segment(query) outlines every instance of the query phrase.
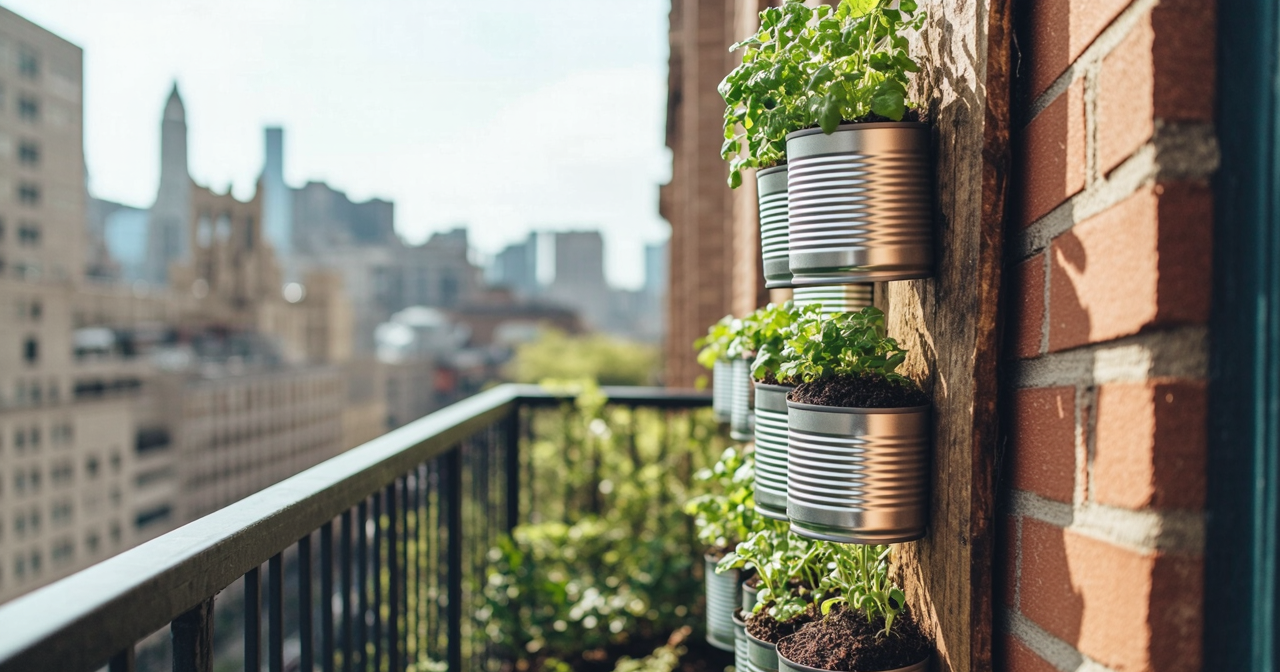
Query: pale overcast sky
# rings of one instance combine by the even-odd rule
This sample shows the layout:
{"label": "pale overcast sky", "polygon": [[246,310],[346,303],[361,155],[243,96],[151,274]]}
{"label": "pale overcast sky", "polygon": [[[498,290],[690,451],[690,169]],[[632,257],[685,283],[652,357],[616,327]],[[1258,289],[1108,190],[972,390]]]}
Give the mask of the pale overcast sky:
{"label": "pale overcast sky", "polygon": [[262,166],[262,127],[277,123],[286,129],[286,178],[292,186],[320,179],[358,199],[376,196],[395,200],[398,231],[414,243],[456,224],[468,223],[475,246],[490,254],[534,229],[599,228],[605,232],[610,280],[633,288],[643,280],[641,244],[665,240],[670,229],[657,215],[657,189],[671,171],[664,138],[668,0],[172,0],[0,0],[4,6],[85,49],[85,152],[93,195],[144,207],[152,204],[158,179],[159,121],[171,83],[177,79],[187,110],[191,171],[198,182],[248,197]]}

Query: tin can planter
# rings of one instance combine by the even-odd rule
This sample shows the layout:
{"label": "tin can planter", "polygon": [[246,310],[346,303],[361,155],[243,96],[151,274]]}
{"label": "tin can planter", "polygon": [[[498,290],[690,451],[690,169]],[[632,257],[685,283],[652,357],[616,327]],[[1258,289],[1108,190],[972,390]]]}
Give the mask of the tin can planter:
{"label": "tin can planter", "polygon": [[749,586],[745,580],[742,584],[742,598],[741,607],[744,613],[751,613],[753,610],[758,599],[759,588]]}
{"label": "tin can planter", "polygon": [[736,612],[732,615],[734,628],[734,665],[736,669],[745,672],[756,672],[750,662],[748,647],[748,636],[745,630],[745,622],[741,617],[741,612]]}
{"label": "tin can planter", "polygon": [[712,404],[713,414],[717,422],[726,423],[730,421],[732,402],[732,390],[731,375],[732,363],[727,360],[717,360],[712,371]]}
{"label": "tin can planter", "polygon": [[[833,672],[819,668],[811,667],[794,662],[788,659],[782,651],[778,649],[777,654],[778,671],[791,672]],[[926,656],[922,661],[906,666],[888,670],[866,671],[869,672],[928,672],[930,657]],[[790,636],[784,638],[779,642],[787,640]]]}
{"label": "tin can planter", "polygon": [[884,544],[915,540],[924,537],[928,514],[930,406],[878,409],[863,409],[820,406],[788,401],[788,449],[787,512],[793,532],[810,538],[843,543]]}
{"label": "tin can planter", "polygon": [[858,311],[873,304],[873,285],[868,283],[832,285],[821,285],[797,287],[793,290],[793,303],[798,309],[810,305],[820,305],[820,312],[825,316]]}
{"label": "tin can planter", "polygon": [[737,441],[749,441],[754,438],[753,385],[750,374],[751,360],[747,359],[737,359],[732,362],[730,371],[731,407],[730,430],[731,438]]}
{"label": "tin can planter", "polygon": [[794,286],[873,282],[928,277],[932,272],[932,207],[929,127],[913,122],[841,124],[830,136],[817,129],[802,130],[787,135],[789,230],[789,266]]}
{"label": "tin can planter", "polygon": [[767,517],[779,520],[787,520],[788,411],[787,395],[794,387],[755,383],[755,427],[756,457],[754,501],[756,510]]}
{"label": "tin can planter", "polygon": [[766,288],[790,288],[792,276],[789,265],[788,196],[787,165],[782,165],[757,171],[757,185],[763,271]]}
{"label": "tin can planter", "polygon": [[735,639],[733,616],[739,605],[739,571],[735,569],[719,574],[715,570],[718,560],[705,555],[706,626],[708,643],[724,651],[734,651]]}
{"label": "tin can planter", "polygon": [[748,659],[754,667],[762,672],[774,672],[778,671],[779,659],[776,645],[759,639],[744,631],[747,642],[747,649]]}

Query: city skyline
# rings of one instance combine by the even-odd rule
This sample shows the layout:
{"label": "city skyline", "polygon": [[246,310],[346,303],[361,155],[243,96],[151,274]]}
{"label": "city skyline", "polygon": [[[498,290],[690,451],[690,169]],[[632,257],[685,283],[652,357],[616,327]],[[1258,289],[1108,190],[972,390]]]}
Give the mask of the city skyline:
{"label": "city skyline", "polygon": [[[263,167],[262,128],[275,125],[285,128],[285,178],[291,187],[322,180],[360,200],[379,197],[396,202],[397,231],[412,243],[465,224],[480,252],[490,256],[533,231],[599,229],[606,237],[608,281],[621,288],[639,288],[643,282],[643,246],[666,240],[668,227],[657,214],[657,188],[669,175],[669,158],[663,145],[666,3],[658,0],[629,7],[602,27],[589,3],[561,0],[556,11],[535,11],[505,2],[483,17],[444,6],[423,9],[376,2],[358,12],[324,3],[303,22],[283,23],[301,9],[285,2],[248,13],[237,3],[171,5],[145,1],[108,9],[74,0],[52,3],[18,1],[6,5],[85,49],[85,154],[91,192],[97,197],[145,208],[152,206],[159,172],[156,114],[176,79],[189,108],[191,175],[202,183],[248,198]],[[330,47],[379,29],[378,20],[389,26],[380,49],[343,56]],[[488,187],[499,172],[508,180],[512,171],[525,175],[497,193]],[[235,28],[237,50],[219,50],[218,36]],[[528,52],[522,72],[511,71],[512,50]],[[476,21],[490,24],[490,32],[473,30]],[[441,91],[455,104],[439,104]],[[455,27],[435,35],[431,27]],[[512,128],[537,129],[513,135]]]}

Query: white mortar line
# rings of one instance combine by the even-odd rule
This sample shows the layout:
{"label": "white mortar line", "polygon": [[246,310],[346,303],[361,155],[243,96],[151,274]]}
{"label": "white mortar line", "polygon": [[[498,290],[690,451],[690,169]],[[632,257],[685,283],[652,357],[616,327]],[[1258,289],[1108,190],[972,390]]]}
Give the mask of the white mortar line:
{"label": "white mortar line", "polygon": [[1032,518],[1102,541],[1144,553],[1160,551],[1202,553],[1204,548],[1204,516],[1201,512],[1144,510],[1137,511],[1087,502],[1076,506],[1046,499],[1030,492],[1014,491],[1010,497],[1011,513]]}
{"label": "white mortar line", "polygon": [[1208,329],[1203,326],[1186,326],[1146,333],[1021,361],[1009,380],[1018,388],[1031,388],[1065,386],[1089,386],[1113,382],[1141,382],[1156,378],[1204,379],[1208,370]]}
{"label": "white mortar line", "polygon": [[1113,672],[1115,671],[1084,655],[1071,645],[1044,630],[1033,621],[1019,613],[1006,611],[1003,615],[1002,624],[1004,630],[1015,637],[1039,656],[1062,672]]}

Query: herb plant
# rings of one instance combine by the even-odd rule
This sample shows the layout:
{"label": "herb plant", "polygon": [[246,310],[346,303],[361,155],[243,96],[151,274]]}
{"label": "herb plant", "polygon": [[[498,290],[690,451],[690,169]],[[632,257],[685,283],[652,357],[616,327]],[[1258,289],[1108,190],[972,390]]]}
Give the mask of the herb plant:
{"label": "herb plant", "polygon": [[817,310],[804,312],[788,330],[781,356],[780,375],[793,379],[809,382],[832,375],[855,375],[872,374],[881,376],[893,382],[904,383],[910,380],[894,371],[905,360],[906,352],[894,339],[886,335],[884,312],[874,307],[867,307],[857,312],[839,314],[825,318]]}
{"label": "herb plant", "polygon": [[713,369],[716,362],[729,358],[729,348],[730,344],[741,329],[741,322],[731,315],[727,315],[710,327],[706,335],[695,341],[694,348],[699,349],[697,360],[700,365],[709,370]]}
{"label": "herb plant", "polygon": [[712,468],[700,470],[694,477],[696,481],[713,484],[720,492],[710,492],[691,499],[685,504],[685,512],[693,516],[698,539],[713,551],[730,549],[739,541],[745,539],[756,529],[760,519],[754,508],[754,458],[748,454],[742,454],[732,447],[725,449],[719,461]]}
{"label": "herb plant", "polygon": [[[822,581],[829,551],[828,544],[809,540],[789,532],[785,523],[770,522],[738,545],[735,550],[720,561],[717,567],[717,573],[747,566],[754,567],[762,583],[753,613],[765,612],[779,622],[786,622],[803,613],[814,600],[814,591]],[[792,585],[794,580],[798,580],[799,586]]]}
{"label": "herb plant", "polygon": [[817,126],[830,135],[842,121],[854,121],[873,116],[900,122],[907,108],[915,106],[906,99],[909,74],[920,70],[910,53],[906,32],[920,30],[925,18],[914,0],[842,0],[834,10],[828,6],[808,7],[798,0],[788,0],[782,7],[763,10],[758,33],[730,48],[743,51],[742,62],[720,83],[719,90],[726,103],[722,157],[730,162],[730,187],[741,185],[741,169],[767,167],[781,162],[785,155],[785,137],[789,132]]}
{"label": "herb plant", "polygon": [[834,568],[826,580],[837,595],[822,602],[820,610],[825,617],[835,604],[844,603],[850,608],[862,611],[870,623],[877,616],[882,616],[885,624],[882,635],[890,634],[894,620],[906,607],[905,593],[888,578],[890,547],[883,545],[829,544]]}
{"label": "herb plant", "polygon": [[779,370],[783,360],[783,352],[786,346],[786,336],[793,325],[806,315],[817,315],[821,309],[815,305],[797,309],[792,301],[788,301],[781,305],[771,304],[758,310],[750,317],[744,320],[743,341],[749,339],[750,351],[757,353],[751,367],[752,376],[757,380],[764,380],[769,373],[773,373],[775,377],[782,378]]}

